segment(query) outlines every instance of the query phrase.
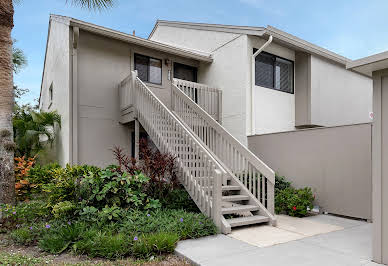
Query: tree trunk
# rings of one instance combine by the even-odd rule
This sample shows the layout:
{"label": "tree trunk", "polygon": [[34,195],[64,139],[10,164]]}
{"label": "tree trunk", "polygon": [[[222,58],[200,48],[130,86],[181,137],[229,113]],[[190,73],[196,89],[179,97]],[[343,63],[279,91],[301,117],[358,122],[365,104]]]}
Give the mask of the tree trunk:
{"label": "tree trunk", "polygon": [[14,102],[13,86],[12,55],[12,44],[11,33],[13,26],[13,18],[14,12],[12,0],[0,0],[0,203],[14,203],[15,199],[14,157],[13,129],[12,124],[12,117]]}

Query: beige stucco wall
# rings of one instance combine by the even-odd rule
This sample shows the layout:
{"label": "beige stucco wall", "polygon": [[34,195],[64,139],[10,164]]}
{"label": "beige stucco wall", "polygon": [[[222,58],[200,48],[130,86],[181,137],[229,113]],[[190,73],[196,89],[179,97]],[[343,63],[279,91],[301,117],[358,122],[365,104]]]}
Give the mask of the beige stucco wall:
{"label": "beige stucco wall", "polygon": [[241,36],[222,46],[213,53],[214,59],[213,64],[201,65],[199,69],[199,82],[222,89],[222,124],[229,132],[241,142],[246,145],[247,144],[246,129],[246,92],[249,85],[249,77],[245,67],[241,67],[247,65],[247,45],[246,47],[247,38],[246,34]]}
{"label": "beige stucco wall", "polygon": [[[158,85],[146,83],[153,91],[166,105],[170,106],[171,94],[171,80],[168,79],[168,73],[172,68],[172,62],[177,62],[191,65],[198,66],[198,61],[183,58],[119,41],[107,38],[81,30],[80,34],[78,50],[78,113],[79,118],[78,125],[78,164],[91,164],[101,166],[105,166],[114,162],[111,149],[115,146],[119,146],[126,149],[129,154],[131,147],[131,135],[132,127],[129,125],[123,125],[119,123],[120,114],[118,90],[117,85],[121,81],[134,69],[133,54],[137,53],[157,58],[162,60],[162,85]],[[165,59],[170,59],[170,65],[165,65]]]}
{"label": "beige stucco wall", "polygon": [[183,28],[161,25],[159,25],[156,29],[151,38],[153,40],[169,43],[173,45],[181,46],[213,53],[213,61],[211,64],[205,63],[200,64],[198,71],[198,82],[219,88],[223,91],[222,104],[222,116],[223,126],[235,137],[245,144],[247,144],[246,129],[246,94],[249,83],[249,73],[245,67],[248,65],[247,36],[233,33],[222,32]]}
{"label": "beige stucco wall", "polygon": [[325,128],[321,128],[262,135],[248,137],[249,149],[279,174],[283,175],[297,187],[311,187],[316,197],[316,204],[320,206],[323,211],[336,214],[367,219],[371,219],[372,193],[371,164],[371,124],[366,124]]}
{"label": "beige stucco wall", "polygon": [[[293,130],[295,127],[295,95],[293,94],[280,91],[255,85],[253,94],[254,100],[254,134],[261,134]],[[263,50],[264,51],[295,62],[295,51],[287,48],[276,43],[273,42]],[[249,36],[247,46],[248,44],[249,58],[253,53],[253,48],[259,49],[268,40],[255,36]],[[250,74],[251,63],[250,58],[246,67]],[[247,98],[247,106],[250,106],[250,100]],[[251,132],[248,122],[247,132]],[[246,119],[250,120],[249,114]]]}
{"label": "beige stucco wall", "polygon": [[388,69],[373,72],[373,104],[374,111],[373,134],[373,153],[372,157],[373,165],[373,218],[374,222],[373,227],[373,260],[379,263],[388,264],[388,195],[387,191],[388,185],[388,152],[386,143],[388,139]]}
{"label": "beige stucco wall", "polygon": [[[56,158],[44,158],[47,160],[56,160],[62,165],[64,165],[70,161],[70,129],[70,83],[70,51],[69,34],[70,36],[68,21],[63,19],[53,19],[50,23],[50,28],[45,61],[45,67],[42,80],[42,85],[40,101],[40,110],[45,111],[57,111],[61,116],[61,121],[62,127],[56,129],[58,133],[55,143],[54,148],[56,152]],[[49,94],[49,88],[52,83],[53,87],[53,101],[50,103]]]}
{"label": "beige stucco wall", "polygon": [[369,115],[372,110],[372,79],[346,69],[343,65],[336,64],[325,59],[312,55],[311,56],[311,124],[326,126],[342,125],[360,123],[371,122]]}

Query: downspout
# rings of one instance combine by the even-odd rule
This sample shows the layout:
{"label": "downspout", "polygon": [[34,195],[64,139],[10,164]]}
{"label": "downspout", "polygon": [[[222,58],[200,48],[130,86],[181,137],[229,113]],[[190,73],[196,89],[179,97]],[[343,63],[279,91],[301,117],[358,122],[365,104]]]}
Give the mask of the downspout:
{"label": "downspout", "polygon": [[71,131],[72,141],[72,157],[71,159],[72,165],[78,164],[78,53],[79,31],[79,27],[73,27],[73,32],[72,55],[72,94],[72,98],[71,100],[72,104],[70,107],[71,113],[72,133]]}
{"label": "downspout", "polygon": [[270,35],[266,43],[259,48],[252,56],[251,61],[251,94],[250,92],[251,98],[251,124],[251,135],[254,135],[255,133],[255,117],[254,98],[255,78],[255,59],[272,41],[274,36]]}

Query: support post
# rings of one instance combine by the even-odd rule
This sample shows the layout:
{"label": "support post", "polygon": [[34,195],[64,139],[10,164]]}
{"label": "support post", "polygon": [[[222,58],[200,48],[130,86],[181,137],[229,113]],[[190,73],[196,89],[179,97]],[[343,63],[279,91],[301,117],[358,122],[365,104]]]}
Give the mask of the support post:
{"label": "support post", "polygon": [[219,124],[223,125],[222,124],[222,91],[220,90],[218,90],[218,120]]}
{"label": "support post", "polygon": [[135,158],[137,162],[139,159],[139,131],[140,127],[139,122],[137,118],[135,118]]}
{"label": "support post", "polygon": [[213,220],[218,229],[221,231],[221,211],[222,191],[222,184],[223,174],[217,169],[216,168],[214,172],[213,191],[212,214]]}

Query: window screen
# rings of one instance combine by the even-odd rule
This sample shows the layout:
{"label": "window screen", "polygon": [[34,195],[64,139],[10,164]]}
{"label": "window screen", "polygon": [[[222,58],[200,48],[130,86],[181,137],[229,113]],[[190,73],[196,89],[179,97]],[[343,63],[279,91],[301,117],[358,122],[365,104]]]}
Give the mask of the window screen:
{"label": "window screen", "polygon": [[[276,56],[265,52],[261,52],[256,58],[255,63],[255,85],[278,90],[283,92],[294,93],[293,62]],[[254,49],[253,53],[254,52],[258,49]]]}
{"label": "window screen", "polygon": [[134,59],[135,63],[135,68],[138,72],[138,77],[143,81],[152,83],[157,84],[161,84],[162,82],[162,61],[159,59],[152,58],[147,56],[136,54]]}
{"label": "window screen", "polygon": [[190,66],[178,63],[174,63],[174,78],[185,80],[193,82],[197,82],[197,68]]}

